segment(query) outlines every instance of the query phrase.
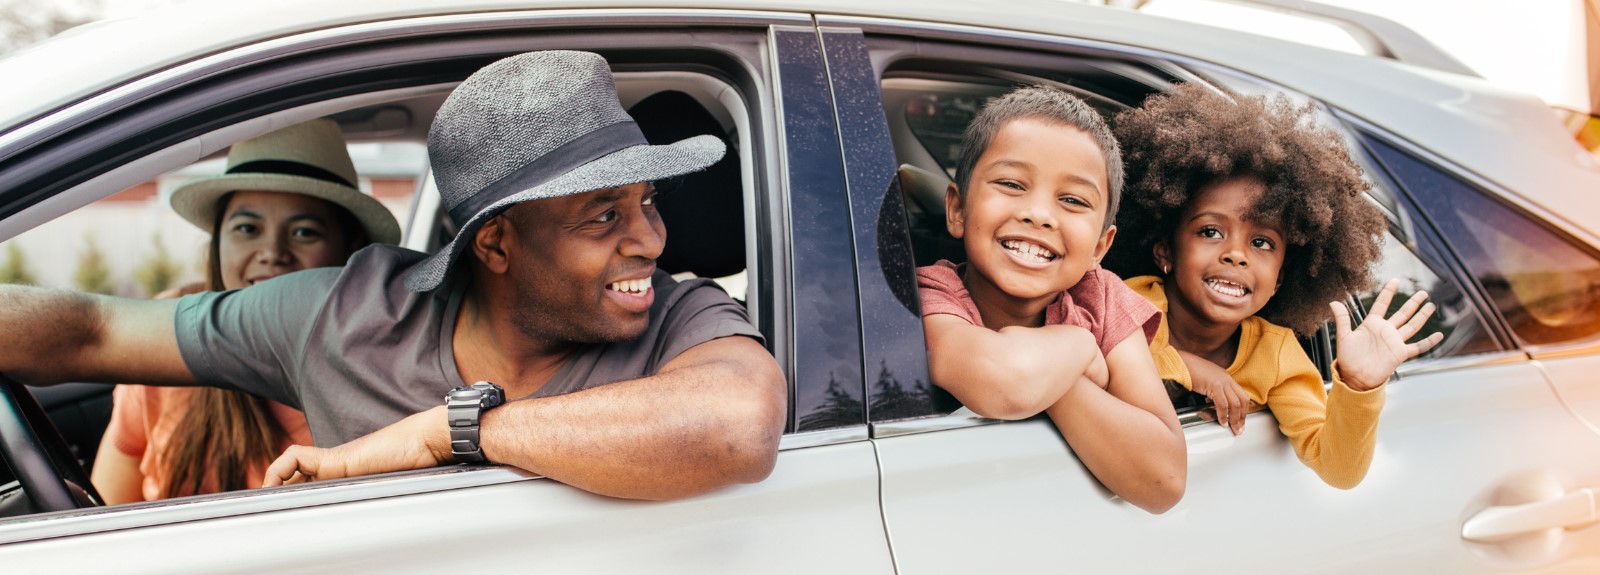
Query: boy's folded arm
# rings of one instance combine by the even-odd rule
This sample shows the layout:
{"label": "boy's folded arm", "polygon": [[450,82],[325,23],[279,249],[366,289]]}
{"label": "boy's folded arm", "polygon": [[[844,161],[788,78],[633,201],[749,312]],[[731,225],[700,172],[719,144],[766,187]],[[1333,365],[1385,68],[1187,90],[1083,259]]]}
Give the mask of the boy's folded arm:
{"label": "boy's folded arm", "polygon": [[1036,328],[1011,327],[997,331],[975,325],[953,315],[935,314],[923,318],[927,336],[930,374],[933,381],[979,415],[997,419],[1021,419],[1035,415],[1051,405],[1084,374],[1099,353],[1092,336],[1087,330],[1073,326],[1059,325]]}
{"label": "boy's folded arm", "polygon": [[1106,358],[1111,380],[1106,389],[1085,385],[1074,386],[1062,400],[1049,408],[1050,416],[1085,466],[1109,489],[1132,504],[1153,513],[1165,512],[1181,499],[1186,485],[1187,454],[1182,429],[1157,373],[1141,334],[1135,333],[1116,345]]}

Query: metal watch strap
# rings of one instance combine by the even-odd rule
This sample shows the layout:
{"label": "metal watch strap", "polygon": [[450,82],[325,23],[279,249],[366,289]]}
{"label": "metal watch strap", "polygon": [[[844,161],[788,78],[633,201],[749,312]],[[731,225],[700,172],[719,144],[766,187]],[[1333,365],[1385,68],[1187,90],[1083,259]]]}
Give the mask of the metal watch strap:
{"label": "metal watch strap", "polygon": [[452,453],[458,462],[480,463],[488,461],[480,449],[480,420],[482,412],[503,403],[503,392],[500,387],[488,382],[478,382],[472,385],[455,388],[446,396],[447,422],[449,429]]}

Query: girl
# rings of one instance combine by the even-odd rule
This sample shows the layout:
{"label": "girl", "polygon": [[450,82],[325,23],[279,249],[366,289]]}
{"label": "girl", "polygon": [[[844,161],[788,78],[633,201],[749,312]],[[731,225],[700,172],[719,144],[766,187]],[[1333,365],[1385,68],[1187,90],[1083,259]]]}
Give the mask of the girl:
{"label": "girl", "polygon": [[[1371,268],[1379,256],[1385,217],[1362,196],[1367,186],[1336,133],[1315,126],[1311,106],[1295,108],[1282,96],[1272,99],[1220,93],[1199,85],[1184,85],[1119,115],[1116,124],[1127,164],[1126,200],[1136,215],[1119,222],[1125,241],[1111,260],[1130,286],[1166,313],[1150,348],[1161,376],[1213,400],[1218,422],[1239,434],[1251,405],[1268,405],[1301,460],[1330,485],[1347,489],[1361,482],[1371,461],[1386,381],[1398,364],[1429,350],[1443,339],[1438,333],[1408,345],[1435,309],[1420,291],[1386,317],[1399,282],[1391,281],[1380,291],[1366,320],[1352,330],[1348,309],[1336,301],[1369,288]],[[1335,362],[1331,394],[1295,336],[1312,333],[1326,321],[1330,307],[1336,325],[1339,359]]]}

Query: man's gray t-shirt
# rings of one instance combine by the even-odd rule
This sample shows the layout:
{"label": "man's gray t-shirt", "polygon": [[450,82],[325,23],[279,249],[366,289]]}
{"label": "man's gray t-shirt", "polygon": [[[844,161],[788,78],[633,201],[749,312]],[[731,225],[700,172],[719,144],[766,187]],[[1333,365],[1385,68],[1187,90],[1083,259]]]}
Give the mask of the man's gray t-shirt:
{"label": "man's gray t-shirt", "polygon": [[[316,445],[329,447],[345,443],[418,412],[441,405],[447,391],[462,384],[452,350],[455,321],[463,293],[459,285],[444,295],[410,292],[403,286],[405,273],[426,254],[390,246],[371,246],[356,253],[345,268],[319,268],[282,276],[247,289],[190,295],[179,300],[175,321],[179,350],[192,373],[203,383],[258,395],[304,410]],[[651,375],[688,348],[718,338],[739,335],[760,339],[744,308],[707,279],[677,282],[659,269],[651,280],[656,294],[645,333],[633,341],[581,346],[533,397],[553,396]]]}

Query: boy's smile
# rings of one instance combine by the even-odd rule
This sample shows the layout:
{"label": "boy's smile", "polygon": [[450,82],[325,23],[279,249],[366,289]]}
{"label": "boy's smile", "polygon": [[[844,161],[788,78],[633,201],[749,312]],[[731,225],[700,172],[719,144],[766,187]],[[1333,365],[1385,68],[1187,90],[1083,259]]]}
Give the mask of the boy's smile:
{"label": "boy's smile", "polygon": [[1170,270],[1167,287],[1171,320],[1176,325],[1186,324],[1232,329],[1245,319],[1263,309],[1276,290],[1285,254],[1283,235],[1278,224],[1253,221],[1250,213],[1263,188],[1259,180],[1236,178],[1210,185],[1198,192],[1184,209],[1170,243],[1157,245],[1155,254],[1159,265]]}
{"label": "boy's smile", "polygon": [[1021,323],[1036,325],[1043,320],[1043,309],[1090,271],[1111,244],[1115,229],[1105,226],[1108,191],[1105,156],[1091,136],[1075,128],[1035,118],[1012,120],[1000,128],[973,168],[964,198],[952,187],[946,198],[948,228],[953,237],[962,239],[970,265],[964,280],[988,327],[997,328]]}

